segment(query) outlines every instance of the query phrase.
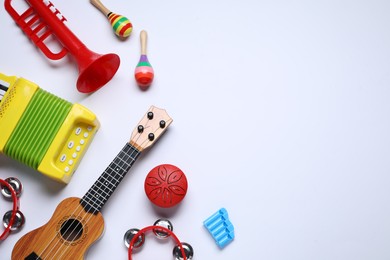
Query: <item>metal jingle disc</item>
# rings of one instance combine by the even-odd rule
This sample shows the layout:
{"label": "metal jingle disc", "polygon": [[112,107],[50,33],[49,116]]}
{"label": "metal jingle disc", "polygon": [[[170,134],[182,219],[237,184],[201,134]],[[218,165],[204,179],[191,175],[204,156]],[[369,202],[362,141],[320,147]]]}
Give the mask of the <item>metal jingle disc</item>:
{"label": "metal jingle disc", "polygon": [[[10,177],[4,180],[5,181],[13,188],[15,192],[17,197],[20,197],[21,193],[22,193],[23,187],[21,183],[17,178],[14,177]],[[12,194],[8,187],[4,185],[1,185],[1,192],[5,198],[10,199],[12,198]]]}
{"label": "metal jingle disc", "polygon": [[[10,229],[11,231],[15,231],[19,229],[23,226],[25,222],[25,218],[22,212],[18,210],[17,210],[14,221]],[[10,210],[6,212],[3,217],[3,224],[6,229],[9,226],[10,220],[12,216],[13,211],[11,210]]]}
{"label": "metal jingle disc", "polygon": [[[154,224],[154,226],[160,226],[168,229],[171,231],[173,231],[173,226],[171,222],[167,219],[158,219]],[[169,237],[169,234],[166,232],[157,228],[153,229],[153,231],[154,235],[155,234],[157,238],[161,239],[165,239],[165,238]]]}
{"label": "metal jingle disc", "polygon": [[[130,244],[130,243],[133,238],[140,230],[135,228],[132,228],[127,231],[124,236],[124,242],[126,247],[129,248]],[[140,235],[137,240],[134,244],[134,248],[138,248],[142,246],[144,244],[145,240],[145,235],[144,233]]]}
{"label": "metal jingle disc", "polygon": [[[190,260],[193,258],[194,252],[194,251],[191,245],[187,243],[183,242],[182,245],[187,259]],[[180,249],[180,246],[178,245],[176,245],[173,250],[173,255],[175,258],[175,260],[183,260],[184,258]]]}

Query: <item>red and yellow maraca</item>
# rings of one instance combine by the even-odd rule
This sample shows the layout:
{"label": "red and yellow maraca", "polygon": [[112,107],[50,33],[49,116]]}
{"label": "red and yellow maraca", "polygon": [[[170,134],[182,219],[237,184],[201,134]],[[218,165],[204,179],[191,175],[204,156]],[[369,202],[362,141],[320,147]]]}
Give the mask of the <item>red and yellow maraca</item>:
{"label": "red and yellow maraca", "polygon": [[141,56],[139,61],[135,69],[135,78],[138,85],[142,90],[146,90],[151,84],[154,78],[154,71],[148,59],[146,51],[147,36],[147,32],[143,30],[142,30],[140,34],[141,48]]}
{"label": "red and yellow maraca", "polygon": [[91,3],[105,15],[108,19],[116,35],[121,38],[125,38],[129,37],[131,33],[133,28],[132,24],[129,20],[129,19],[123,16],[112,12],[102,4],[100,0],[90,0]]}

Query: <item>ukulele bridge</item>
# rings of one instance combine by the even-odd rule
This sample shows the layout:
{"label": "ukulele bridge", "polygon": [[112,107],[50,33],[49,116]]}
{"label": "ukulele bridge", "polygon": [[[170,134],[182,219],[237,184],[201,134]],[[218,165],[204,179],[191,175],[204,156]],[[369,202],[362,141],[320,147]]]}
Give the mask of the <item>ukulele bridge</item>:
{"label": "ukulele bridge", "polygon": [[25,260],[42,260],[42,258],[41,258],[34,252],[32,253],[25,258]]}

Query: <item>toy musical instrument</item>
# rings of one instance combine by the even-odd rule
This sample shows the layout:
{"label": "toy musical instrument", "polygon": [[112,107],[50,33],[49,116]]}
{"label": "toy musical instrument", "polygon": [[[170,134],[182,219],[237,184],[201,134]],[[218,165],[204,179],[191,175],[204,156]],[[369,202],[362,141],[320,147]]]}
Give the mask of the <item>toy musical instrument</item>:
{"label": "toy musical instrument", "polygon": [[154,71],[148,59],[146,50],[147,38],[147,32],[143,29],[140,34],[141,50],[141,54],[140,59],[136,67],[135,72],[135,78],[137,83],[142,90],[146,90],[151,84],[153,80],[154,76]]}
{"label": "toy musical instrument", "polygon": [[133,28],[132,24],[129,20],[129,19],[121,15],[113,13],[109,9],[104,6],[100,0],[90,0],[91,3],[108,18],[108,20],[110,23],[114,32],[117,36],[121,38],[125,38],[129,37],[131,33]]}
{"label": "toy musical instrument", "polygon": [[175,234],[173,231],[173,226],[171,222],[167,219],[159,219],[151,226],[149,226],[142,229],[134,228],[128,230],[125,234],[124,239],[126,247],[128,247],[128,260],[132,260],[132,254],[134,250],[139,248],[144,245],[145,239],[145,233],[148,232],[153,231],[154,235],[159,239],[165,239],[169,237],[173,239],[176,245],[173,250],[173,255],[175,258],[175,260],[191,260],[194,254],[194,250],[190,244],[184,242],[180,242],[179,238]]}
{"label": "toy musical instrument", "polygon": [[[63,58],[67,53],[71,54],[78,64],[79,72],[79,76],[77,80],[77,89],[83,93],[90,93],[100,88],[108,82],[114,76],[120,65],[120,60],[118,55],[112,53],[103,55],[91,51],[79,40],[65,24],[66,19],[54,6],[49,0],[26,0],[31,5],[26,11],[21,14],[18,13],[11,4],[11,0],[5,0],[5,8],[19,26],[34,43],[49,59],[56,60]],[[49,36],[54,36],[63,46],[61,50],[55,53],[45,43]]]}
{"label": "toy musical instrument", "polygon": [[12,201],[13,205],[12,209],[8,211],[4,214],[3,221],[4,227],[5,227],[4,231],[0,235],[0,242],[6,239],[10,233],[19,230],[23,226],[25,222],[25,218],[23,214],[19,209],[20,204],[19,199],[22,191],[22,187],[21,183],[17,178],[13,177],[9,177],[4,180],[0,179],[1,192],[5,198]]}
{"label": "toy musical instrument", "polygon": [[155,205],[162,208],[169,208],[175,206],[183,200],[187,192],[188,186],[187,178],[184,173],[181,169],[174,165],[168,164],[162,164],[153,168],[147,175],[145,179],[144,185],[144,189],[147,196],[150,201]]}
{"label": "toy musical instrument", "polygon": [[15,245],[12,254],[12,260],[29,259],[82,259],[87,250],[102,234],[104,227],[104,223],[101,210],[141,153],[157,141],[161,134],[163,134],[170,124],[172,120],[164,110],[151,106],[148,112],[141,120],[138,125],[133,131],[129,142],[127,142],[119,153],[83,197],[79,198],[74,197],[63,200],[57,207],[49,222],[41,227],[30,232],[23,236]]}
{"label": "toy musical instrument", "polygon": [[3,95],[0,102],[0,152],[26,165],[59,182],[68,183],[79,164],[100,125],[95,115],[84,107],[78,104],[73,104],[43,90],[33,83],[25,79],[12,76],[6,76],[0,73],[0,88]]}

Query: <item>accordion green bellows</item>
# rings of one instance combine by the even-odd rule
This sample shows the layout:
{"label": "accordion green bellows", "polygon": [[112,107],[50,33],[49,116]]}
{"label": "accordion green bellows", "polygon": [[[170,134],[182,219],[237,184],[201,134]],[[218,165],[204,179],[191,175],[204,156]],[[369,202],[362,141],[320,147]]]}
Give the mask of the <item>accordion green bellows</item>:
{"label": "accordion green bellows", "polygon": [[39,88],[36,84],[22,78],[4,76],[0,72],[0,88],[4,93],[0,103],[0,128],[2,133],[0,137],[0,152],[26,165],[59,182],[68,183],[80,162],[100,125],[95,115],[84,107],[78,104],[73,104]]}

